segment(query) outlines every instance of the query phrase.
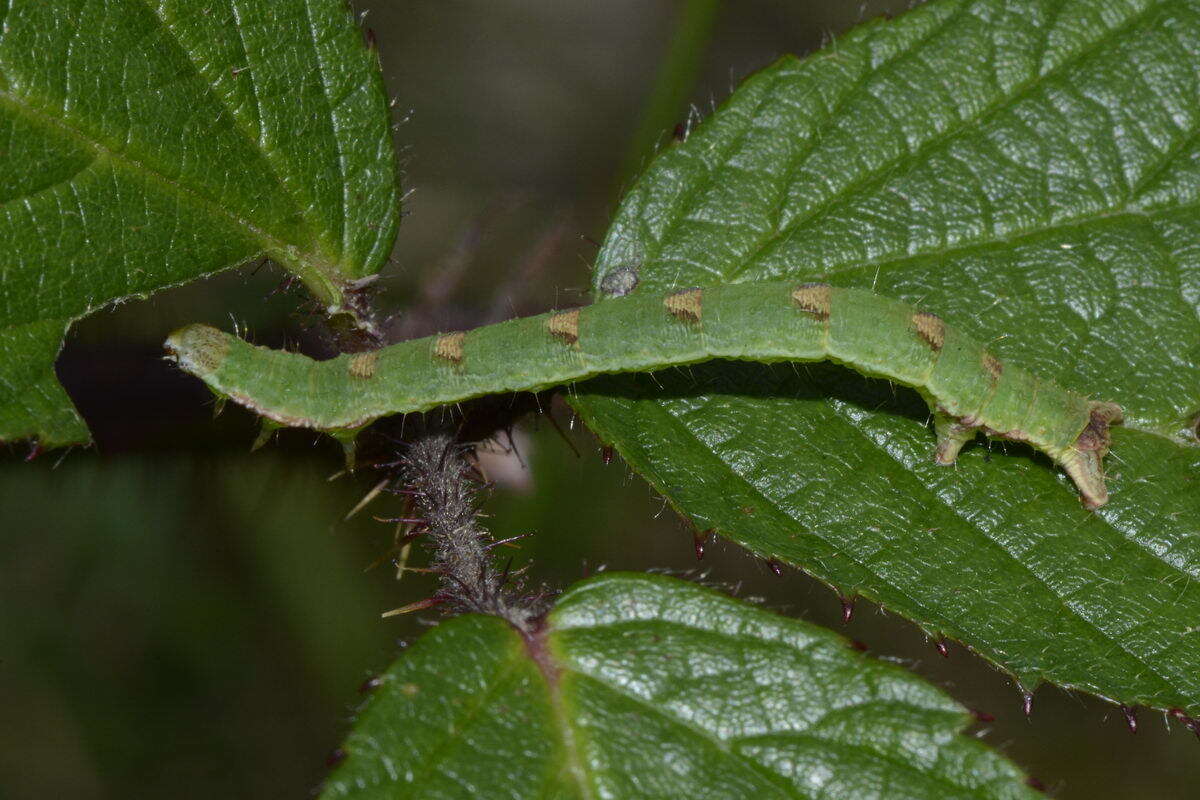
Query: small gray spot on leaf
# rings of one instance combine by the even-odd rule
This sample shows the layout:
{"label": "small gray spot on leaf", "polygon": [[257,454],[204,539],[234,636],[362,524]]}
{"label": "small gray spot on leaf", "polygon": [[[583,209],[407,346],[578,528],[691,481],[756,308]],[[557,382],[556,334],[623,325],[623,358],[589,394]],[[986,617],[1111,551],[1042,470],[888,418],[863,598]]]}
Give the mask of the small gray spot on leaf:
{"label": "small gray spot on leaf", "polygon": [[600,287],[602,293],[610,297],[620,297],[630,294],[638,284],[638,272],[635,266],[622,266],[609,271],[601,280]]}

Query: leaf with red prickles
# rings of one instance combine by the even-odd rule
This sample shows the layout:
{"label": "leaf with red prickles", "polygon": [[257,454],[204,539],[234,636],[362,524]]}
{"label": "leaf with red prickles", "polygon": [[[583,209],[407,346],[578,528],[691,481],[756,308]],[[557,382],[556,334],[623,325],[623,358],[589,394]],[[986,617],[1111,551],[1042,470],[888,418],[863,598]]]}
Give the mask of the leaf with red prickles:
{"label": "leaf with red prickles", "polygon": [[[862,288],[914,301],[984,342],[999,361],[1028,368],[1064,387],[1122,403],[1130,422],[1113,434],[1112,500],[1095,514],[1079,508],[1052,467],[1023,449],[966,444],[950,478],[931,461],[927,419],[920,396],[837,367],[721,363],[643,379],[608,378],[580,385],[570,399],[590,428],[678,509],[763,557],[774,557],[967,646],[1028,687],[1048,682],[1133,705],[1200,713],[1200,636],[1188,635],[1200,616],[1200,551],[1193,545],[1200,512],[1200,450],[1195,434],[1200,398],[1200,329],[1194,276],[1200,273],[1195,147],[1200,131],[1194,88],[1200,81],[1200,8],[1192,1],[973,0],[925,3],[889,22],[863,26],[808,59],[785,58],[754,75],[682,142],[659,153],[625,196],[596,260],[592,288],[601,296],[612,276],[638,263],[636,295],[783,278]],[[861,332],[877,324],[864,314],[850,326]],[[1063,98],[1088,98],[1065,112]]]}
{"label": "leaf with red prickles", "polygon": [[[342,747],[350,755],[327,780],[322,800],[382,800],[394,797],[473,797],[482,785],[489,797],[616,797],[620,798],[812,796],[812,776],[821,775],[826,800],[860,800],[867,785],[886,787],[890,795],[934,800],[1033,800],[1020,771],[966,732],[972,716],[940,690],[909,672],[854,651],[845,639],[825,629],[779,615],[677,579],[654,575],[606,574],[568,588],[540,626],[521,634],[499,618],[461,615],[434,628],[388,670]],[[663,753],[670,753],[670,770],[663,771]]]}

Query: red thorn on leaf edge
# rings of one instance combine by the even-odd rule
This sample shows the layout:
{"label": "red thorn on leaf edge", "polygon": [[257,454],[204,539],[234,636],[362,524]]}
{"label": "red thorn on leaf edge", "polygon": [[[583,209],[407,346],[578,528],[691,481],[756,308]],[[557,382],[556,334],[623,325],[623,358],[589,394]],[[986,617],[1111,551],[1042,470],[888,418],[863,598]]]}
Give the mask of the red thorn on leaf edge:
{"label": "red thorn on leaf edge", "polygon": [[1136,734],[1138,726],[1135,709],[1129,706],[1122,705],[1121,709],[1124,715],[1128,727],[1131,733]]}
{"label": "red thorn on leaf edge", "polygon": [[41,442],[35,439],[31,443],[30,449],[24,459],[26,463],[31,462],[44,452]]}
{"label": "red thorn on leaf edge", "polygon": [[1040,792],[1045,792],[1046,788],[1045,784],[1037,778],[1032,776],[1028,776],[1025,781],[1026,785]]}
{"label": "red thorn on leaf edge", "polygon": [[990,723],[995,721],[994,715],[977,709],[971,709],[970,712],[978,722],[985,723]]}
{"label": "red thorn on leaf edge", "polygon": [[865,652],[868,650],[868,646],[863,642],[859,640],[852,640],[850,643],[850,647],[855,650],[861,652]]}
{"label": "red thorn on leaf edge", "polygon": [[849,598],[839,595],[839,599],[842,607],[842,624],[847,624],[852,620],[854,612],[854,598]]}
{"label": "red thorn on leaf edge", "polygon": [[[285,294],[291,291],[296,282],[296,277],[289,275],[281,280],[266,296],[264,299],[268,299],[278,294]],[[236,70],[232,76],[236,78],[239,73],[248,69],[244,67]],[[264,259],[259,266],[260,267],[268,261]],[[255,268],[256,273],[258,268]]]}
{"label": "red thorn on leaf edge", "polygon": [[1026,690],[1022,692],[1022,706],[1024,715],[1027,717],[1031,716],[1033,701],[1033,693]]}
{"label": "red thorn on leaf edge", "polygon": [[782,576],[783,572],[782,564],[776,559],[773,558],[766,560],[766,564],[771,571],[777,576]]}
{"label": "red thorn on leaf edge", "polygon": [[946,640],[943,638],[939,638],[935,643],[935,647],[941,656],[948,659],[950,655],[948,649]]}
{"label": "red thorn on leaf edge", "polygon": [[1200,739],[1200,721],[1187,715],[1180,708],[1171,708],[1168,712],[1169,715],[1181,722],[1184,726],[1190,730]]}
{"label": "red thorn on leaf edge", "polygon": [[704,531],[693,533],[693,539],[695,556],[698,561],[703,559],[705,552],[706,543],[713,531],[711,528]]}
{"label": "red thorn on leaf edge", "polygon": [[383,683],[383,679],[379,676],[370,676],[361,683],[358,689],[359,694],[368,694],[376,690]]}
{"label": "red thorn on leaf edge", "polygon": [[340,764],[347,758],[348,754],[343,748],[338,748],[329,753],[329,754],[326,758],[325,763],[326,767],[331,769],[336,767]]}
{"label": "red thorn on leaf edge", "polygon": [[614,449],[612,445],[604,445],[601,450],[601,459],[603,464],[607,465],[611,464],[614,458]]}

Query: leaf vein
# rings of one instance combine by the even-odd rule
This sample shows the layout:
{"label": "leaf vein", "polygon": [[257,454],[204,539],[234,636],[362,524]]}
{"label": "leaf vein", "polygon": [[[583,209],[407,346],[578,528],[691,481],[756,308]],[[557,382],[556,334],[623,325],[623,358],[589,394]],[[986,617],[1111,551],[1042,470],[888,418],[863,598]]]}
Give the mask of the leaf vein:
{"label": "leaf vein", "polygon": [[[1049,69],[1001,94],[996,100],[967,115],[919,144],[916,148],[881,163],[834,191],[822,201],[789,222],[782,231],[759,241],[731,272],[730,277],[736,277],[748,270],[772,242],[795,234],[801,226],[826,213],[838,202],[853,194],[859,189],[893,170],[902,163],[916,159],[939,145],[952,139],[971,125],[978,125],[993,115],[1007,108],[1014,102],[1030,94],[1048,79],[1075,65],[1102,44],[1125,33],[1160,6],[1155,3],[1151,3],[1104,33]],[[801,155],[801,160],[811,155],[811,151]],[[972,242],[973,247],[984,243],[979,240]]]}

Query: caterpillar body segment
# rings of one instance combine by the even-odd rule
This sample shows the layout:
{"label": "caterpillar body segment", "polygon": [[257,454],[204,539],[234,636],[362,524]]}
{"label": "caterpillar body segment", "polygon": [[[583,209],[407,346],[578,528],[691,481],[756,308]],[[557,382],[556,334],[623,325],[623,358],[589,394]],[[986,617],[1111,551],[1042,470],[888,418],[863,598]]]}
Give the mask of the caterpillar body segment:
{"label": "caterpillar body segment", "polygon": [[511,320],[480,328],[398,343],[366,355],[360,353],[318,362],[301,355],[257,347],[205,325],[190,325],[171,334],[165,347],[183,369],[202,379],[213,389],[281,425],[307,427],[345,435],[385,415],[422,411],[488,394],[540,390],[607,373],[647,371],[721,358],[764,362],[833,360],[871,377],[882,377],[917,389],[932,408],[936,438],[935,462],[952,465],[960,449],[978,433],[1028,443],[1059,463],[1076,484],[1086,507],[1096,508],[1108,501],[1102,463],[1109,446],[1109,425],[1122,421],[1120,406],[1088,399],[996,358],[985,347],[935,315],[869,291],[790,281],[763,281],[654,294],[645,292],[607,299],[591,306]]}

